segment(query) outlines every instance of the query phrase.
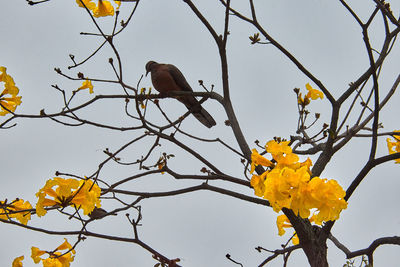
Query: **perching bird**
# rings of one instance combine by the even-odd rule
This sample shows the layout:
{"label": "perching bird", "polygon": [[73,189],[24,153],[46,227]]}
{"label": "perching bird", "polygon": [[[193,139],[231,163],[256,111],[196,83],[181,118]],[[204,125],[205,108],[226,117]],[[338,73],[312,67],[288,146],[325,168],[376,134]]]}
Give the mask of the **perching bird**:
{"label": "perching bird", "polygon": [[108,215],[112,215],[115,216],[118,214],[114,213],[110,213],[105,210],[101,208],[95,207],[92,212],[88,214],[89,217],[94,220],[101,219]]}
{"label": "perching bird", "polygon": [[[146,75],[151,72],[152,83],[155,89],[162,94],[166,94],[171,91],[179,91],[194,92],[179,69],[173,65],[169,64],[160,64],[153,61],[149,61],[145,67],[146,71]],[[177,96],[176,98],[185,105],[198,120],[204,125],[209,128],[217,124],[216,123],[212,116],[201,106],[199,102],[194,96],[190,95],[183,96]]]}

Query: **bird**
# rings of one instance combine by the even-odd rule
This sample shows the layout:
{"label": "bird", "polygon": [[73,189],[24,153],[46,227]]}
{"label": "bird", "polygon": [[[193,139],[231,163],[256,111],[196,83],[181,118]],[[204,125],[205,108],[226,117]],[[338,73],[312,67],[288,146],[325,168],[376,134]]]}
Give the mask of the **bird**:
{"label": "bird", "polygon": [[118,214],[114,213],[110,213],[105,210],[101,208],[95,207],[92,212],[87,215],[93,220],[101,219],[108,215],[112,215],[115,216]]}
{"label": "bird", "polygon": [[[186,80],[184,76],[180,70],[175,66],[171,64],[160,64],[154,61],[150,61],[145,65],[146,77],[150,72],[151,76],[152,83],[155,89],[161,94],[167,94],[172,91],[178,91],[193,92],[193,90]],[[212,116],[204,109],[196,98],[192,95],[186,95],[184,96],[177,96],[176,99],[183,103],[187,108],[194,116],[198,120],[204,125],[209,128],[216,125],[216,123]]]}

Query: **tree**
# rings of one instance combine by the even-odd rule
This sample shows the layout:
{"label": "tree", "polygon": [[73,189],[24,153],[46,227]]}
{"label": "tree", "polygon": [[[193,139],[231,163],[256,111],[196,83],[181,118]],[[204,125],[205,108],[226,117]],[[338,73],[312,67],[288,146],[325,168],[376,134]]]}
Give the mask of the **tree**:
{"label": "tree", "polygon": [[[328,266],[327,243],[329,238],[348,258],[365,255],[372,266],[374,249],[383,244],[400,244],[400,237],[382,236],[359,250],[351,251],[341,244],[348,240],[339,240],[331,234],[337,221],[312,216],[306,212],[318,208],[317,215],[331,208],[335,220],[347,200],[350,207],[352,198],[372,169],[391,164],[399,159],[399,137],[393,130],[382,131],[383,113],[400,82],[399,70],[383,67],[396,60],[397,49],[395,42],[400,26],[392,5],[376,0],[370,0],[365,14],[343,0],[335,3],[358,30],[360,42],[356,48],[364,53],[364,60],[355,65],[356,71],[342,78],[334,77],[341,82],[329,86],[313,71],[315,58],[301,60],[303,54],[296,55],[270,32],[267,19],[262,16],[264,10],[268,7],[250,0],[247,7],[228,1],[217,1],[209,16],[204,10],[205,4],[186,1],[179,2],[186,10],[183,21],[190,19],[203,26],[197,41],[214,43],[217,53],[212,64],[203,67],[194,60],[187,64],[195,69],[219,67],[220,79],[215,86],[205,78],[197,86],[205,92],[174,92],[167,96],[158,94],[141,85],[145,82],[138,73],[132,82],[131,73],[126,69],[128,57],[143,52],[130,49],[128,54],[121,47],[129,44],[132,40],[123,38],[135,36],[130,29],[152,32],[154,37],[151,41],[140,39],[133,42],[146,42],[159,48],[167,42],[175,46],[184,41],[186,45],[174,54],[183,62],[188,60],[187,55],[199,53],[188,49],[193,40],[185,40],[185,33],[177,31],[163,39],[161,24],[151,24],[153,17],[144,23],[140,11],[142,5],[146,8],[146,1],[124,1],[120,8],[118,3],[78,1],[95,27],[82,35],[100,42],[88,52],[79,51],[80,56],[70,55],[71,62],[68,68],[54,68],[67,85],[52,85],[62,100],[61,110],[51,111],[48,106],[36,113],[18,113],[26,101],[15,88],[19,79],[8,70],[1,70],[5,86],[10,86],[0,100],[4,117],[0,127],[11,132],[22,119],[47,119],[76,130],[80,126],[92,126],[97,133],[112,132],[119,141],[112,149],[108,144],[102,144],[104,158],[97,160],[95,171],[57,171],[55,175],[63,179],[52,179],[37,193],[39,205],[31,209],[27,203],[7,197],[2,200],[2,222],[49,234],[76,237],[71,246],[66,242],[55,251],[69,252],[63,257],[69,257],[85,245],[84,240],[93,237],[132,243],[146,250],[161,264],[168,265],[181,264],[181,256],[171,256],[163,252],[166,244],[155,246],[142,237],[141,233],[149,223],[146,219],[146,201],[168,197],[177,199],[183,194],[207,191],[235,198],[231,205],[241,200],[253,205],[272,206],[275,211],[282,211],[286,217],[280,217],[281,226],[288,226],[287,217],[298,235],[300,245],[290,245],[289,241],[280,249],[269,251],[261,246],[257,247],[264,259],[258,264],[263,265],[282,254],[285,264],[293,252],[302,249],[311,266]],[[249,62],[259,82],[245,81],[246,96],[251,102],[243,106],[252,111],[242,116],[234,110],[235,89],[244,91],[239,84],[244,75],[234,78],[228,73],[244,62],[235,61],[236,53],[230,57],[228,45],[247,36],[237,31],[244,24],[251,33],[249,42],[257,51],[253,60],[265,53],[276,56],[305,77],[307,85],[297,85],[289,103],[286,96],[293,88],[270,89],[261,68],[265,67],[271,74],[275,61],[259,64]],[[243,121],[267,125],[266,129],[276,127],[285,112],[298,107],[297,128],[295,132],[283,133],[265,148],[264,144],[274,136],[258,134],[264,140],[253,145],[248,143],[252,135],[243,131]],[[335,158],[343,149],[352,157],[362,158],[356,174],[348,174],[346,196],[341,195],[340,187],[334,182],[326,182],[318,177],[330,177],[325,173],[329,165],[336,165]],[[217,133],[202,127],[172,98],[186,95],[196,95],[213,115],[219,114]],[[43,216],[47,209],[46,217],[56,213],[71,223],[62,232],[39,220],[31,223],[26,221],[28,214]],[[301,165],[303,182],[301,186],[290,184],[289,188],[274,187],[272,174],[276,175],[278,182],[286,181],[284,175],[293,180]],[[116,213],[120,220],[132,228],[123,235],[111,234],[110,216]],[[359,138],[368,149],[364,156],[345,149]],[[62,193],[50,191],[58,187],[69,192],[71,198],[46,200]],[[321,190],[332,192],[341,207],[327,202]],[[260,88],[266,88],[270,99],[262,98],[266,104],[257,104],[255,94],[262,94]],[[101,187],[101,203],[109,212],[105,214],[96,207]],[[55,1],[27,2],[36,7],[49,5]],[[378,144],[389,147],[390,153],[378,154]],[[104,232],[92,230],[99,223],[110,226]],[[261,234],[275,235],[276,229],[257,229]],[[233,255],[226,255],[228,263],[242,262]],[[309,154],[314,164],[308,177],[309,161],[304,161]],[[86,100],[86,89],[93,89],[96,95]],[[103,71],[94,67],[101,62],[109,62]],[[323,102],[320,113],[313,113],[319,101]],[[131,9],[124,19],[120,18],[118,7],[124,13]],[[39,262],[43,249],[34,249]],[[333,25],[326,36],[334,35],[336,29]],[[103,16],[112,16],[113,20],[103,22]],[[172,209],[173,217],[185,217]],[[218,209],[213,202],[208,204],[212,210]],[[164,225],[162,214],[156,220]],[[268,219],[274,222],[278,216],[274,215]],[[353,47],[347,44],[343,46],[350,51]],[[327,22],[318,11],[322,23]],[[317,225],[309,221],[325,221]],[[386,143],[379,140],[390,136]],[[220,21],[214,21],[214,11]],[[345,89],[328,89],[339,86]],[[207,221],[207,217],[202,215],[201,220]],[[294,51],[298,44],[291,44]],[[250,56],[242,59],[252,61]],[[303,157],[300,162],[295,155]],[[332,53],[331,48],[323,53]],[[280,192],[283,198],[275,197]],[[250,223],[258,218],[249,218]],[[271,105],[280,101],[277,107]]]}

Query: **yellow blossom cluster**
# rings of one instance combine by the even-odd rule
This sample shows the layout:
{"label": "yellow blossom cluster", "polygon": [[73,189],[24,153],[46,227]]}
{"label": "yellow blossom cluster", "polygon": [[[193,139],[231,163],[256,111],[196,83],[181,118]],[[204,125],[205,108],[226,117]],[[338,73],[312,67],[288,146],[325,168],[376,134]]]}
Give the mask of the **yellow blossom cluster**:
{"label": "yellow blossom cluster", "polygon": [[[85,7],[92,11],[94,17],[98,17],[113,16],[114,14],[114,8],[110,1],[104,0],[98,0],[97,6],[96,3],[92,1],[94,0],[76,0],[76,2],[79,6],[84,8]],[[122,2],[118,1],[112,1],[117,5],[116,9],[118,10]]]}
{"label": "yellow blossom cluster", "polygon": [[[339,184],[334,180],[323,179],[319,177],[313,177],[311,180],[311,173],[310,168],[312,163],[309,158],[303,162],[299,162],[299,157],[293,153],[288,141],[279,142],[272,140],[267,143],[265,147],[266,151],[272,155],[273,160],[268,160],[254,149],[252,151],[252,158],[251,171],[254,171],[256,165],[261,165],[270,168],[261,175],[252,175],[251,184],[255,191],[255,195],[265,198],[269,201],[275,212],[279,212],[283,208],[291,209],[296,214],[303,218],[309,218],[312,210],[314,212],[313,219],[316,224],[321,225],[323,221],[337,220],[341,211],[347,207],[347,202],[344,200],[345,192]],[[280,223],[282,229],[283,225],[283,221],[282,217]]]}
{"label": "yellow blossom cluster", "polygon": [[0,83],[4,83],[4,88],[2,91],[0,86],[0,90],[1,92],[0,95],[0,116],[3,116],[11,112],[14,112],[17,106],[21,104],[21,96],[17,96],[19,92],[19,89],[17,88],[13,79],[10,75],[8,75],[6,71],[8,69],[4,68],[6,67],[0,66]]}
{"label": "yellow blossom cluster", "polygon": [[[64,179],[59,177],[55,177],[47,181],[44,187],[39,190],[36,194],[38,198],[36,206],[36,214],[40,217],[47,213],[46,207],[64,207],[73,206],[77,209],[82,209],[84,215],[89,215],[96,207],[101,207],[100,198],[101,190],[97,184],[90,180]],[[69,267],[74,258],[75,251],[65,238],[65,242],[54,250],[50,252],[42,250],[36,247],[32,247],[32,252],[31,257],[37,265],[40,261],[44,267]],[[8,220],[11,218],[15,218],[23,224],[27,224],[31,217],[32,206],[27,201],[25,202],[21,199],[17,199],[8,204],[7,201],[0,201],[0,219]],[[25,256],[21,256],[14,259],[12,267],[22,267],[22,261]],[[48,258],[42,258],[43,254],[48,254]]]}
{"label": "yellow blossom cluster", "polygon": [[[54,250],[50,252],[42,250],[36,247],[31,247],[31,257],[37,265],[41,260],[44,267],[69,267],[71,262],[74,260],[74,256],[72,254],[76,253],[69,242],[65,239],[64,243],[59,246]],[[48,258],[42,258],[40,257],[48,253]]]}
{"label": "yellow blossom cluster", "polygon": [[22,224],[26,225],[27,223],[31,218],[31,213],[32,207],[30,203],[21,199],[16,199],[10,203],[7,203],[7,201],[0,201],[0,219],[7,220],[14,218],[18,220]]}
{"label": "yellow blossom cluster", "polygon": [[95,207],[100,207],[101,205],[99,197],[100,197],[101,190],[98,185],[89,180],[65,179],[57,177],[47,181],[44,187],[40,189],[36,196],[38,197],[38,201],[36,205],[36,212],[38,216],[44,216],[47,212],[45,207],[62,207],[73,206],[79,209],[83,209],[84,215],[88,215]]}
{"label": "yellow blossom cluster", "polygon": [[308,91],[304,98],[303,98],[301,93],[298,94],[298,104],[304,107],[309,104],[311,100],[315,100],[319,98],[322,99],[323,99],[324,95],[321,91],[318,90],[313,88],[308,82],[306,85],[306,88]]}
{"label": "yellow blossom cluster", "polygon": [[[393,135],[394,141],[393,141],[389,138],[387,138],[387,144],[389,152],[389,154],[399,153],[400,151],[400,135]],[[396,159],[395,158],[395,163],[400,164],[400,158]],[[397,130],[393,132],[395,132],[400,134],[400,130]]]}

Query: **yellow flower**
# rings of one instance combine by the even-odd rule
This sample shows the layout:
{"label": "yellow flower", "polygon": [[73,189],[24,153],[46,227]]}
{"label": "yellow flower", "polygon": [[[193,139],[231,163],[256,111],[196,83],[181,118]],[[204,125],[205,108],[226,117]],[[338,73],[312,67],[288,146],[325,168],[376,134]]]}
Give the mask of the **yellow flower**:
{"label": "yellow flower", "polygon": [[309,197],[307,197],[310,193],[308,189],[308,181],[307,183],[303,183],[295,190],[293,190],[291,198],[291,205],[290,207],[296,215],[298,215],[303,218],[308,218],[310,215],[310,209],[312,209],[315,207],[307,202],[308,198]]}
{"label": "yellow flower", "polygon": [[82,84],[82,86],[78,88],[78,90],[89,89],[89,93],[91,94],[95,91],[93,91],[93,86],[90,80],[85,80]]}
{"label": "yellow flower", "polygon": [[24,260],[24,256],[20,256],[20,257],[15,258],[12,263],[12,267],[23,267],[22,260]]}
{"label": "yellow flower", "polygon": [[[90,10],[93,12],[93,16],[99,18],[97,17],[113,16],[114,14],[114,8],[109,1],[103,0],[98,0],[98,4],[97,5],[91,0],[82,0],[84,4],[83,6],[80,0],[76,0],[77,4],[81,7],[84,7],[84,5]],[[117,5],[116,9],[119,10],[121,3],[121,1],[115,1],[113,2]]]}
{"label": "yellow flower", "polygon": [[285,154],[277,155],[276,158],[274,158],[277,162],[277,166],[275,167],[279,168],[288,167],[292,169],[297,169],[301,167],[300,163],[297,161],[299,161],[299,157],[296,154],[292,153],[288,153],[290,154]]}
{"label": "yellow flower", "polygon": [[309,172],[311,176],[311,173],[310,168],[313,164],[310,158],[307,158],[307,160],[301,163],[300,162],[300,167],[306,166],[309,171]]}
{"label": "yellow flower", "polygon": [[265,190],[265,186],[264,181],[265,183],[265,178],[269,171],[265,171],[261,176],[257,175],[253,175],[250,182],[251,186],[253,187],[255,191],[255,195],[261,197],[264,195]]}
{"label": "yellow flower", "polygon": [[98,3],[97,7],[93,9],[93,16],[96,17],[113,16],[114,14],[114,9],[110,2],[105,0],[99,0]]}
{"label": "yellow flower", "polygon": [[74,255],[73,257],[71,253],[69,253],[62,255],[62,254],[58,252],[54,252],[56,253],[53,253],[53,257],[50,257],[46,259],[42,259],[42,261],[43,267],[69,267],[71,262],[74,260]]}
{"label": "yellow flower", "polygon": [[312,86],[308,83],[306,84],[306,88],[308,91],[307,95],[306,93],[306,98],[312,98],[310,99],[315,100],[319,98],[323,99],[324,95],[323,92],[320,91],[316,89],[312,88]]}
{"label": "yellow flower", "polygon": [[17,88],[13,79],[10,75],[7,74],[6,69],[6,68],[1,66],[0,69],[1,72],[0,77],[0,82],[4,82],[4,88],[0,94],[0,116],[3,116],[11,112],[15,111],[17,106],[21,104],[21,96],[17,96],[18,92],[19,94],[19,89]]}
{"label": "yellow flower", "polygon": [[[76,254],[75,250],[73,250],[71,245],[68,243],[67,239],[64,238],[65,240],[63,244],[62,244],[53,251],[49,252],[41,250],[40,249],[36,247],[32,247],[31,250],[31,257],[37,265],[41,260],[43,265],[45,267],[69,267],[71,262],[74,260],[74,256],[71,254]],[[40,257],[45,254],[48,254],[48,258],[44,259]],[[66,250],[67,251],[59,252],[62,250]]]}
{"label": "yellow flower", "polygon": [[288,145],[291,141],[284,141],[279,143],[274,140],[270,140],[265,146],[267,151],[268,152],[272,154],[272,156],[277,163],[276,168],[290,167],[291,168],[296,169],[300,167],[301,166],[298,162],[299,158],[296,154],[292,153],[292,148]]}
{"label": "yellow flower", "polygon": [[72,205],[83,209],[84,215],[88,215],[93,210],[95,206],[99,207],[101,206],[99,196],[100,198],[101,189],[90,180],[63,179],[63,178],[56,177],[53,179],[47,181],[45,186],[36,193],[36,195],[39,199],[36,205],[36,211],[38,216],[44,216],[47,212],[44,207],[56,206],[65,207]]}
{"label": "yellow flower", "polygon": [[257,165],[261,165],[267,167],[273,167],[274,165],[273,163],[259,154],[256,149],[252,149],[251,161],[251,169],[250,173],[253,173]]}
{"label": "yellow flower", "polygon": [[304,107],[310,103],[310,99],[306,97],[303,98],[301,93],[299,93],[298,98],[298,104]]}
{"label": "yellow flower", "polygon": [[[400,135],[393,135],[394,141],[393,141],[389,138],[386,139],[389,152],[389,154],[392,154],[400,152]],[[395,158],[395,163],[398,164],[400,163],[400,158],[396,159]],[[400,133],[399,129],[393,132]]]}
{"label": "yellow flower", "polygon": [[271,154],[276,161],[284,154],[290,154],[292,153],[292,149],[291,148],[288,144],[291,142],[289,141],[283,141],[279,143],[274,140],[271,140],[265,145],[266,151]]}
{"label": "yellow flower", "polygon": [[35,263],[35,264],[39,263],[41,259],[40,256],[41,256],[47,252],[39,249],[40,248],[35,247],[31,247],[31,257]]}
{"label": "yellow flower", "polygon": [[278,212],[284,207],[295,210],[296,215],[299,211],[298,208],[293,209],[293,200],[300,201],[297,199],[299,196],[299,190],[302,190],[306,185],[309,182],[310,176],[306,167],[303,167],[295,170],[288,167],[281,168],[276,168],[271,171],[267,176],[265,183],[265,189],[264,197],[269,200],[272,207],[273,207],[274,211]]}
{"label": "yellow flower", "polygon": [[78,192],[74,192],[75,196],[72,200],[71,202],[79,207],[79,206],[83,209],[84,215],[88,215],[95,207],[101,207],[100,199],[99,199],[101,192],[101,190],[97,184],[95,184],[90,180],[81,180],[79,184]]}
{"label": "yellow flower", "polygon": [[15,86],[15,83],[13,79],[10,75],[7,74],[6,69],[7,71],[6,67],[0,66],[0,71],[2,72],[0,75],[0,82],[4,82],[5,86],[5,88],[2,94],[9,94],[14,96],[18,94],[19,93],[19,89]]}
{"label": "yellow flower", "polygon": [[68,242],[66,238],[64,238],[64,242],[59,246],[58,246],[56,250],[68,250],[72,249],[71,252],[72,251],[75,255],[75,250],[73,250],[72,248],[72,245]]}
{"label": "yellow flower", "polygon": [[292,149],[291,148],[288,144],[291,142],[289,141],[283,141],[279,143],[277,141],[273,140],[267,142],[266,146],[265,146],[268,153],[271,153],[272,155],[283,154],[283,153],[287,154],[292,153]]}
{"label": "yellow flower", "polygon": [[306,195],[307,199],[305,204],[311,207],[318,209],[319,212],[315,215],[315,224],[321,225],[323,221],[337,220],[342,210],[347,208],[347,203],[344,199],[346,193],[338,183],[334,180],[322,179],[318,177],[314,177],[308,184],[308,188],[309,194]]}
{"label": "yellow flower", "polygon": [[115,4],[117,4],[117,9],[118,11],[121,5],[121,1],[118,1],[114,0]]}
{"label": "yellow flower", "polygon": [[[282,214],[277,217],[277,221],[276,222],[278,229],[278,233],[281,237],[286,232],[284,228],[291,228],[292,226],[286,215]],[[299,244],[299,239],[296,233],[295,233],[292,239],[292,243],[295,245]]]}
{"label": "yellow flower", "polygon": [[276,222],[278,229],[278,234],[281,236],[285,234],[286,230],[283,228],[291,228],[292,226],[290,222],[286,216],[287,215],[282,214],[277,217],[277,221]]}
{"label": "yellow flower", "polygon": [[81,2],[80,0],[76,0],[76,2],[80,7],[84,7],[84,6],[85,5],[89,10],[92,10],[96,8],[96,4],[91,1],[93,0],[82,0],[82,1],[84,4],[84,5],[83,6]]}
{"label": "yellow flower", "polygon": [[269,172],[266,179],[264,183],[265,187],[264,197],[269,201],[275,212],[279,212],[283,207],[290,208],[290,192],[291,187],[289,183],[285,180],[282,174],[286,171],[288,171],[288,168],[281,169],[275,168]]}
{"label": "yellow flower", "polygon": [[[16,211],[30,210],[32,208],[31,204],[27,201],[24,202],[24,200],[20,199],[17,201],[16,201],[12,204],[12,208]],[[14,213],[13,216],[14,217],[20,222],[25,225],[26,225],[29,220],[31,219],[31,215],[30,211],[26,211],[28,212],[22,212]]]}
{"label": "yellow flower", "polygon": [[31,204],[27,201],[25,201],[21,199],[17,199],[8,204],[4,201],[0,201],[0,218],[6,220],[10,218],[15,218],[21,223],[25,225],[26,225],[29,220],[31,219],[31,215],[30,211],[32,208]]}
{"label": "yellow flower", "polygon": [[3,95],[0,95],[0,101],[1,107],[0,116],[3,116],[9,113],[10,111],[13,112],[15,111],[17,106],[21,104],[21,96],[3,97]]}

